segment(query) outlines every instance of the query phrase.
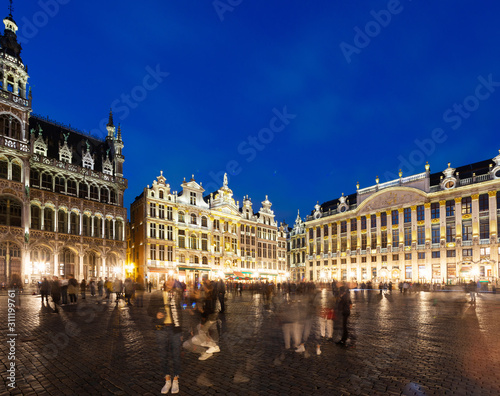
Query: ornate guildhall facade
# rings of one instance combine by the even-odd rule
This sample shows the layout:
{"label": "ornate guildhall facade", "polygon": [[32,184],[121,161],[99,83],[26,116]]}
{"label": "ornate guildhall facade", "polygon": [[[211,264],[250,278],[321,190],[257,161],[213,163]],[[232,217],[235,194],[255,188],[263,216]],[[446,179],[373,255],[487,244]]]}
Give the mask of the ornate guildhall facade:
{"label": "ornate guildhall facade", "polygon": [[31,92],[27,91],[28,74],[20,56],[21,46],[17,41],[16,32],[18,28],[11,15],[4,19],[5,28],[4,35],[0,37],[0,257],[0,282],[9,281],[16,274],[27,284],[44,276],[57,275],[64,277],[72,273],[79,279],[91,277],[121,275],[126,254],[124,228],[127,210],[123,207],[123,195],[128,183],[123,177],[123,144],[120,128],[116,132],[111,113],[108,124],[106,139],[99,139],[41,117],[31,115]]}
{"label": "ornate guildhall facade", "polygon": [[456,168],[449,167],[442,172],[431,174],[428,164],[424,173],[403,177],[381,184],[377,178],[376,185],[361,189],[357,185],[357,193],[315,206],[305,222],[305,246],[297,241],[303,239],[301,231],[304,227],[298,217],[291,235],[290,263],[293,279],[299,279],[304,272],[306,278],[311,280],[384,281],[410,280],[416,282],[440,282],[454,283],[472,280],[494,280],[499,276],[500,176],[500,154],[493,159]]}
{"label": "ornate guildhall facade", "polygon": [[198,282],[205,276],[210,278],[227,277],[242,279],[251,279],[264,278],[274,281],[285,279],[287,270],[286,257],[286,230],[284,226],[278,227],[267,196],[258,212],[254,214],[252,202],[248,197],[244,198],[242,207],[234,199],[225,177],[224,184],[217,192],[204,197],[204,188],[192,178],[189,182],[184,180],[180,193],[173,192],[162,173],[153,183],[152,187],[147,187],[131,206],[131,214],[129,256],[134,265],[136,274],[156,283],[164,279],[166,274],[175,274],[182,280]]}

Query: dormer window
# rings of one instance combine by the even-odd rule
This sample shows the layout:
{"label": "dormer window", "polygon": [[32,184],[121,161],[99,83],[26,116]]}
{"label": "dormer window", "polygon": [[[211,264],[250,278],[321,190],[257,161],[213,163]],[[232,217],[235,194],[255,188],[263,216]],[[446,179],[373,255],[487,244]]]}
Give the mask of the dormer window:
{"label": "dormer window", "polygon": [[190,204],[192,205],[196,205],[196,193],[192,192],[190,192]]}
{"label": "dormer window", "polygon": [[103,163],[103,173],[108,175],[112,175],[113,173],[113,166],[111,162],[108,157],[107,157],[105,161]]}
{"label": "dormer window", "polygon": [[82,161],[82,166],[89,169],[94,170],[94,160],[90,153],[90,151],[87,151],[84,155]]}

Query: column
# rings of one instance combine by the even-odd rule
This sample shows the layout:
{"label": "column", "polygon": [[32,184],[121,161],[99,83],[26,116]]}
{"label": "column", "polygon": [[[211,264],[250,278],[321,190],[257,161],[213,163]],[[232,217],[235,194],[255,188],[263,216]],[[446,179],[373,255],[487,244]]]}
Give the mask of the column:
{"label": "column", "polygon": [[361,251],[361,216],[357,216],[356,218],[357,222],[357,246]]}
{"label": "column", "polygon": [[104,216],[101,220],[102,222],[101,233],[102,231],[101,237],[104,238],[105,238],[106,234],[105,236],[105,226],[106,220]]}
{"label": "column", "polygon": [[102,256],[101,259],[101,276],[106,276],[106,260],[104,256]]}
{"label": "column", "polygon": [[43,205],[40,212],[41,220],[40,218],[41,222],[41,230],[44,230],[45,229],[44,224],[44,214],[45,208]]}
{"label": "column", "polygon": [[411,221],[412,241],[412,258],[411,262],[412,268],[412,281],[418,281],[418,263],[417,259],[418,255],[418,251],[413,248],[414,244],[416,247],[417,239],[417,223],[416,204],[411,207]]}
{"label": "column", "polygon": [[[386,230],[387,234],[387,246],[392,248],[392,212],[393,211],[389,210],[387,212],[386,210],[387,222]],[[391,260],[392,262],[392,258],[391,256]]]}
{"label": "column", "polygon": [[83,226],[83,213],[80,213],[79,218],[79,235],[82,236],[83,234],[82,230]]}
{"label": "column", "polygon": [[[462,235],[462,220],[461,201],[461,197],[457,198],[455,198],[455,217],[456,235],[456,239],[460,238],[460,243],[461,241]],[[461,247],[461,242],[460,244]]]}
{"label": "column", "polygon": [[490,244],[496,244],[498,236],[497,223],[497,209],[498,211],[496,198],[497,192],[495,191],[488,191],[489,199],[489,211],[490,233]]}
{"label": "column", "polygon": [[[403,208],[399,208],[398,210],[399,222],[398,226],[399,234],[399,247],[402,247],[402,252],[404,252],[404,210]],[[404,257],[403,255],[403,259],[404,261]]]}
{"label": "column", "polygon": [[54,266],[53,270],[54,270],[53,274],[57,276],[59,275],[59,253],[60,252],[56,251],[54,253]]}
{"label": "column", "polygon": [[350,253],[351,245],[351,227],[350,220],[345,220],[346,222],[346,244],[347,242],[346,248],[346,252],[348,249]]}
{"label": "column", "polygon": [[112,237],[113,240],[116,240],[116,231],[115,227],[116,223],[116,219],[113,218],[112,221],[113,234]]}
{"label": "column", "polygon": [[371,217],[370,215],[366,215],[366,222],[367,248],[366,247],[367,253],[371,254],[371,248],[372,250],[371,241]]}
{"label": "column", "polygon": [[54,208],[54,217],[53,221],[54,227],[54,232],[58,233],[58,212],[59,212],[57,208]]}
{"label": "column", "polygon": [[84,254],[80,253],[79,256],[79,272],[78,270],[79,275],[79,279],[82,279],[86,277],[86,274],[84,274],[84,266],[83,268],[84,260]]}
{"label": "column", "polygon": [[69,211],[66,213],[67,217],[67,233],[70,234],[71,228],[71,212]]}
{"label": "column", "polygon": [[440,208],[440,241],[445,241],[445,248],[441,249],[440,266],[441,277],[441,281],[445,281],[447,272],[447,251],[446,246],[447,248],[446,239],[446,200],[439,200]]}
{"label": "column", "polygon": [[90,234],[93,238],[95,236],[94,233],[94,226],[95,216],[93,215],[91,215],[91,230]]}

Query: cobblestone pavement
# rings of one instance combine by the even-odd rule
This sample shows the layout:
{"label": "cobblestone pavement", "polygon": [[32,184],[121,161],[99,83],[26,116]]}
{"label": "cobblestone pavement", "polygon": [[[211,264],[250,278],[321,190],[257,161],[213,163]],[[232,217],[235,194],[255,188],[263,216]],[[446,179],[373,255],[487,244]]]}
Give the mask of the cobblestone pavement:
{"label": "cobblestone pavement", "polygon": [[[355,337],[354,346],[344,348],[329,342],[323,345],[321,355],[316,355],[314,345],[306,345],[306,353],[290,352],[283,354],[283,337],[273,309],[263,304],[259,296],[245,292],[242,297],[229,296],[225,315],[222,320],[221,352],[204,361],[197,360],[199,355],[185,351],[182,358],[183,370],[180,380],[180,394],[189,395],[333,395],[366,394],[395,395],[500,394],[500,295],[479,294],[476,306],[469,304],[465,293],[422,293],[403,295],[398,292],[388,294],[351,292],[354,303],[351,319]],[[119,304],[98,304],[90,297],[74,306],[65,306],[59,314],[53,314],[49,308],[43,307],[39,296],[23,295],[21,308],[16,312],[15,360],[16,364],[14,395],[159,395],[164,381],[159,366],[154,330],[144,308]],[[0,311],[2,376],[0,394],[6,394],[8,355],[7,298],[5,294],[0,296]],[[145,306],[150,298],[146,293]]]}

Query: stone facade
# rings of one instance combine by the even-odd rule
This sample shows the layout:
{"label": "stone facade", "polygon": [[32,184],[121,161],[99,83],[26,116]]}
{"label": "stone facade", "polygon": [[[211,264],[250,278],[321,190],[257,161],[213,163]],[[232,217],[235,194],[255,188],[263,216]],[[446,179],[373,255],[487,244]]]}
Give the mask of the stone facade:
{"label": "stone facade", "polygon": [[128,182],[123,177],[123,163],[121,130],[116,131],[111,114],[108,125],[108,136],[104,139],[97,138],[45,118],[31,114],[32,91],[27,91],[28,74],[20,56],[20,46],[17,42],[17,26],[10,14],[4,21],[5,31],[0,40],[0,200],[0,282],[9,282],[17,276],[25,285],[53,275],[64,277],[73,274],[79,279],[93,277],[122,275],[126,251],[125,244],[125,234],[126,210],[123,206],[123,196]]}
{"label": "stone facade", "polygon": [[[405,177],[400,173],[400,178],[384,183],[379,183],[378,176],[374,186],[360,189],[358,184],[356,193],[316,206],[305,222],[307,250],[305,265],[305,279],[327,281],[333,279],[349,281],[397,281],[461,283],[472,280],[495,281],[499,275],[499,259],[500,251],[498,233],[500,221],[500,154],[492,159],[454,169],[449,166],[442,172],[431,174],[428,164],[424,173]],[[296,223],[298,230],[301,226],[299,218]]]}
{"label": "stone facade", "polygon": [[275,220],[271,202],[266,198],[262,203],[259,211],[254,214],[252,201],[245,196],[242,207],[236,202],[225,178],[224,185],[216,192],[204,197],[205,189],[193,178],[189,181],[183,180],[181,193],[173,192],[162,173],[153,183],[151,187],[147,187],[131,206],[130,238],[129,255],[135,267],[135,274],[152,281],[156,284],[164,280],[168,273],[188,282],[199,282],[204,276],[209,278],[228,277],[242,280],[265,279],[272,281],[285,280],[287,271],[286,256],[286,225],[278,226]]}

